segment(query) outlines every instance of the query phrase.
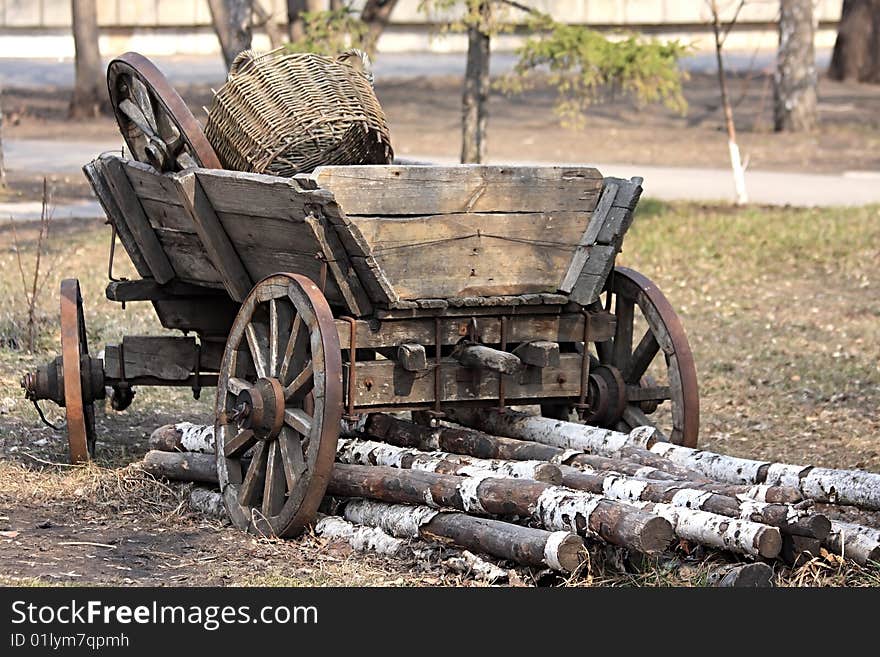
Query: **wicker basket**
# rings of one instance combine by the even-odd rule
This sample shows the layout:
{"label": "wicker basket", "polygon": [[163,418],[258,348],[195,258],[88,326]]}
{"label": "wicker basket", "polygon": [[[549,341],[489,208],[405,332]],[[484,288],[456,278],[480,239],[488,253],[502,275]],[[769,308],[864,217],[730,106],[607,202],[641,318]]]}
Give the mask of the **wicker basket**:
{"label": "wicker basket", "polygon": [[284,176],[308,172],[321,165],[342,164],[384,164],[392,162],[393,154],[386,119],[373,90],[366,56],[349,50],[336,59],[308,53],[289,53],[282,49],[263,54],[247,51],[240,54],[232,65],[226,83],[215,95],[208,116],[206,134],[225,168]]}

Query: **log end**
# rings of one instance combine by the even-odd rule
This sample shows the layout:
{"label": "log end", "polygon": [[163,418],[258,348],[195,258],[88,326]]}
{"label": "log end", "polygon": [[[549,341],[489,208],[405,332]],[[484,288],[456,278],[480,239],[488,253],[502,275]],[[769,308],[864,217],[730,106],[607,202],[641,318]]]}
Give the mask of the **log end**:
{"label": "log end", "polygon": [[788,530],[792,533],[804,535],[823,541],[829,536],[832,528],[831,522],[827,516],[820,514],[812,514],[808,516],[800,519],[795,522],[788,525]]}
{"label": "log end", "polygon": [[768,526],[759,532],[755,538],[755,547],[759,555],[763,557],[773,559],[777,557],[782,550],[783,544],[782,536],[778,528]]}
{"label": "log end", "polygon": [[672,544],[675,539],[675,534],[672,525],[665,519],[658,516],[652,516],[644,521],[638,533],[637,540],[634,545],[639,551],[649,555],[658,554],[664,551]]}
{"label": "log end", "polygon": [[550,463],[535,465],[534,474],[535,480],[545,483],[549,483],[555,485],[561,485],[563,482],[563,476],[559,467]]}
{"label": "log end", "polygon": [[714,578],[710,577],[710,585],[717,587],[761,588],[772,586],[773,569],[767,564],[762,562],[736,565],[719,574],[720,576]]}
{"label": "log end", "polygon": [[161,426],[153,431],[149,439],[149,448],[152,450],[167,451],[179,451],[181,442],[181,432],[176,424],[169,424]]}
{"label": "log end", "polygon": [[568,532],[554,532],[545,547],[545,560],[548,566],[570,573],[576,571],[585,561],[587,557],[587,551],[583,539],[575,534]]}
{"label": "log end", "polygon": [[766,490],[764,499],[767,503],[790,504],[794,504],[803,501],[804,497],[796,488],[784,486],[771,486]]}

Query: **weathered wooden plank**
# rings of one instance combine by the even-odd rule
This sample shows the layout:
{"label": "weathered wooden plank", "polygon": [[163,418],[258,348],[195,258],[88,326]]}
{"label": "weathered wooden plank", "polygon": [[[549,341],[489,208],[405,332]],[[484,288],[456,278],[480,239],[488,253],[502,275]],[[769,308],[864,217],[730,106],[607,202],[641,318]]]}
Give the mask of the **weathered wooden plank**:
{"label": "weathered wooden plank", "polygon": [[[121,351],[124,361],[124,374],[127,379],[144,376],[171,381],[184,381],[195,371],[198,349],[194,338],[175,336],[124,336]],[[111,378],[122,378],[123,372],[120,367],[120,351],[118,347],[112,350],[105,350],[104,367],[105,375]]]}
{"label": "weathered wooden plank", "polygon": [[[356,362],[355,406],[360,407],[426,403],[434,401],[434,377],[407,371],[394,361],[386,360]],[[581,358],[579,354],[561,354],[559,367],[528,368],[519,374],[505,376],[505,396],[508,401],[558,397],[576,397],[579,392],[579,377]],[[453,359],[443,358],[440,372],[442,397],[445,402],[498,399],[499,373],[484,371],[476,378],[473,371],[460,365]]]}
{"label": "weathered wooden plank", "polygon": [[391,166],[376,166],[320,167],[312,175],[318,185],[332,192],[347,215],[416,215],[482,212],[521,212],[592,211],[602,185],[602,176],[596,169],[584,167],[525,167],[467,165],[463,166]]}
{"label": "weathered wooden plank", "polygon": [[108,300],[119,302],[166,300],[185,297],[196,298],[208,295],[226,294],[214,288],[210,288],[177,281],[171,281],[164,285],[160,285],[151,279],[134,280],[112,281],[107,286],[105,293]]}
{"label": "weathered wooden plank", "polygon": [[406,217],[349,217],[367,241],[382,272],[401,299],[470,297],[555,292],[589,219],[589,212],[524,212],[520,213],[472,213]]}
{"label": "weathered wooden plank", "polygon": [[617,246],[592,245],[589,249],[589,255],[569,296],[571,300],[585,306],[593,302],[598,298],[613,267],[617,251]]}
{"label": "weathered wooden plank", "polygon": [[178,329],[184,331],[194,331],[200,334],[225,338],[227,337],[240,305],[223,295],[201,299],[178,299],[155,301],[154,305],[163,327],[169,329]]}
{"label": "weathered wooden plank", "polygon": [[[517,343],[544,340],[556,342],[577,342],[583,339],[583,316],[579,314],[564,314],[560,315],[515,315],[507,318],[506,339],[509,343]],[[395,347],[401,344],[410,342],[433,346],[435,339],[434,318],[412,318],[397,320],[386,320],[375,323],[356,321],[356,341],[359,348]],[[467,334],[471,324],[471,317],[447,318],[441,321],[440,333],[442,345],[455,345]],[[597,341],[610,340],[615,331],[615,316],[605,311],[591,315],[591,339]],[[477,335],[484,344],[500,344],[501,322],[499,316],[477,317]],[[350,326],[348,322],[336,320],[341,345],[345,347],[350,344]]]}
{"label": "weathered wooden plank", "polygon": [[114,200],[120,211],[119,217],[124,220],[153,276],[159,283],[166,283],[175,277],[175,271],[148,219],[123,168],[122,161],[115,157],[103,157],[98,160],[98,167],[107,183]]}
{"label": "weathered wooden plank", "polygon": [[196,233],[195,227],[189,214],[183,206],[146,198],[141,198],[141,204],[151,224],[155,228],[162,228],[175,230],[183,232]]}
{"label": "weathered wooden plank", "polygon": [[85,165],[83,171],[110,222],[115,228],[124,248],[140,276],[152,276],[152,273],[138,246],[134,235],[127,224],[120,208],[116,202],[105,176],[104,169],[98,159]]}
{"label": "weathered wooden plank", "polygon": [[516,348],[513,352],[524,363],[531,366],[538,367],[558,366],[560,361],[560,348],[558,342],[543,340],[537,340],[525,343]]}
{"label": "weathered wooden plank", "polygon": [[613,202],[618,190],[618,184],[611,182],[606,182],[587,228],[579,239],[577,248],[572,255],[568,268],[559,285],[559,291],[566,293],[570,293],[576,284],[581,273],[590,255],[590,249],[595,242],[605,222],[607,216],[613,206]]}
{"label": "weathered wooden plank", "polygon": [[306,218],[306,222],[311,226],[313,233],[321,248],[328,268],[328,275],[334,279],[345,301],[350,313],[356,317],[367,315],[372,311],[372,304],[369,297],[361,284],[359,277],[351,262],[334,229],[326,220],[320,220],[311,216]]}
{"label": "weathered wooden plank", "polygon": [[636,177],[629,180],[614,178],[609,178],[605,181],[612,181],[620,187],[615,197],[613,205],[616,207],[625,208],[630,210],[634,210],[640,197],[642,190],[641,184],[642,178]]}
{"label": "weathered wooden plank", "polygon": [[175,276],[183,281],[213,287],[223,287],[222,277],[205,255],[201,242],[195,234],[163,229],[155,229],[154,234],[173,269]]}
{"label": "weathered wooden plank", "polygon": [[114,156],[118,160],[123,163],[123,167],[132,187],[141,201],[148,200],[157,201],[168,204],[182,205],[173,182],[170,177],[162,175],[149,165],[133,160],[123,160]]}
{"label": "weathered wooden plank", "polygon": [[622,244],[624,236],[632,223],[633,217],[632,211],[626,208],[616,207],[612,207],[606,216],[596,240],[597,244],[613,245],[619,248]]}
{"label": "weathered wooden plank", "polygon": [[397,361],[403,369],[411,372],[420,371],[427,369],[427,359],[425,347],[421,344],[409,343],[404,343],[399,346],[397,350]]}
{"label": "weathered wooden plank", "polygon": [[222,225],[194,173],[190,172],[172,178],[187,211],[206,255],[220,275],[225,288],[233,300],[241,302],[251,290],[254,282],[246,270],[239,255]]}
{"label": "weathered wooden plank", "polygon": [[335,203],[333,196],[325,190],[313,190],[303,189],[299,181],[294,179],[235,171],[198,169],[194,172],[216,212],[275,219],[290,219],[301,220],[310,213],[321,217],[323,205]]}

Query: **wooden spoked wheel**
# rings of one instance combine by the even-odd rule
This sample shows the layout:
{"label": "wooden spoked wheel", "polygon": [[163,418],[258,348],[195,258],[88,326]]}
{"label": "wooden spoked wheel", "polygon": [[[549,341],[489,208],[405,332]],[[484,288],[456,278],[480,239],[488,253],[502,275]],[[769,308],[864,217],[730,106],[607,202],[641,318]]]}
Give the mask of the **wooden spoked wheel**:
{"label": "wooden spoked wheel", "polygon": [[139,161],[149,164],[161,172],[179,171],[191,167],[222,168],[217,156],[201,127],[184,102],[157,67],[148,58],[130,51],[111,61],[108,67],[107,81],[112,107],[122,134],[133,157]]}
{"label": "wooden spoked wheel", "polygon": [[343,406],[341,353],[336,326],[328,303],[316,285],[303,275],[280,273],[260,281],[244,301],[232,327],[221,364],[215,410],[218,477],[228,513],[236,527],[257,533],[285,537],[298,535],[313,520],[326,489],[335,458]]}
{"label": "wooden spoked wheel", "polygon": [[[70,461],[74,464],[83,463],[94,457],[96,440],[94,398],[103,396],[102,372],[98,372],[96,381],[92,360],[89,356],[82,300],[78,279],[66,279],[61,282],[60,305],[60,316],[64,405],[65,409]],[[100,387],[100,391],[92,390],[93,382]],[[99,371],[101,361],[96,361]]]}
{"label": "wooden spoked wheel", "polygon": [[[652,282],[640,273],[624,267],[616,267],[609,277],[603,297],[598,302],[615,315],[616,325],[614,339],[590,344],[590,369],[587,408],[582,411],[580,419],[590,424],[626,431],[638,426],[655,426],[668,441],[691,447],[697,446],[699,430],[699,396],[694,359],[682,324],[666,298]],[[541,404],[542,415],[561,419],[573,419],[574,404],[556,402]]]}
{"label": "wooden spoked wheel", "polygon": [[613,310],[617,323],[613,341],[595,344],[599,365],[595,370],[612,387],[622,380],[626,387],[621,395],[624,401],[616,427],[625,430],[644,425],[654,425],[673,443],[693,447],[697,445],[699,429],[699,397],[695,363],[683,326],[667,299],[649,279],[636,271],[623,267],[616,267],[610,276],[605,295],[605,307]]}

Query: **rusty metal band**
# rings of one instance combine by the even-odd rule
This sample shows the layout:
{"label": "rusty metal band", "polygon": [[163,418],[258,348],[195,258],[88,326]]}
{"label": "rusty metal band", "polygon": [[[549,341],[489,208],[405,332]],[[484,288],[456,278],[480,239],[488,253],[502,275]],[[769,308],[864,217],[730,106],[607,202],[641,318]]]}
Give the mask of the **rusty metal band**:
{"label": "rusty metal band", "polygon": [[441,378],[442,350],[441,320],[438,316],[434,318],[435,330],[435,357],[434,380],[434,411],[440,414],[441,410],[442,382]]}
{"label": "rusty metal band", "polygon": [[64,393],[70,460],[73,465],[89,461],[86,420],[84,409],[81,366],[80,293],[78,281],[74,279],[64,279],[61,284],[61,294],[60,311],[62,356],[64,380]]}
{"label": "rusty metal band", "polygon": [[[501,351],[507,351],[507,316],[503,315],[500,318],[500,347]],[[499,378],[498,392],[499,398],[499,407],[502,408],[505,406],[505,381],[503,373],[499,372],[498,374]]]}
{"label": "rusty metal band", "polygon": [[342,316],[340,319],[347,322],[350,328],[349,345],[349,368],[347,384],[347,390],[346,409],[347,419],[351,419],[355,416],[354,408],[354,404],[356,388],[356,372],[357,324],[357,320],[349,316]]}
{"label": "rusty metal band", "polygon": [[591,335],[591,316],[587,311],[582,309],[582,314],[584,319],[583,338],[583,346],[580,373],[580,389],[578,405],[579,410],[586,409],[589,384],[590,364],[589,343]]}

